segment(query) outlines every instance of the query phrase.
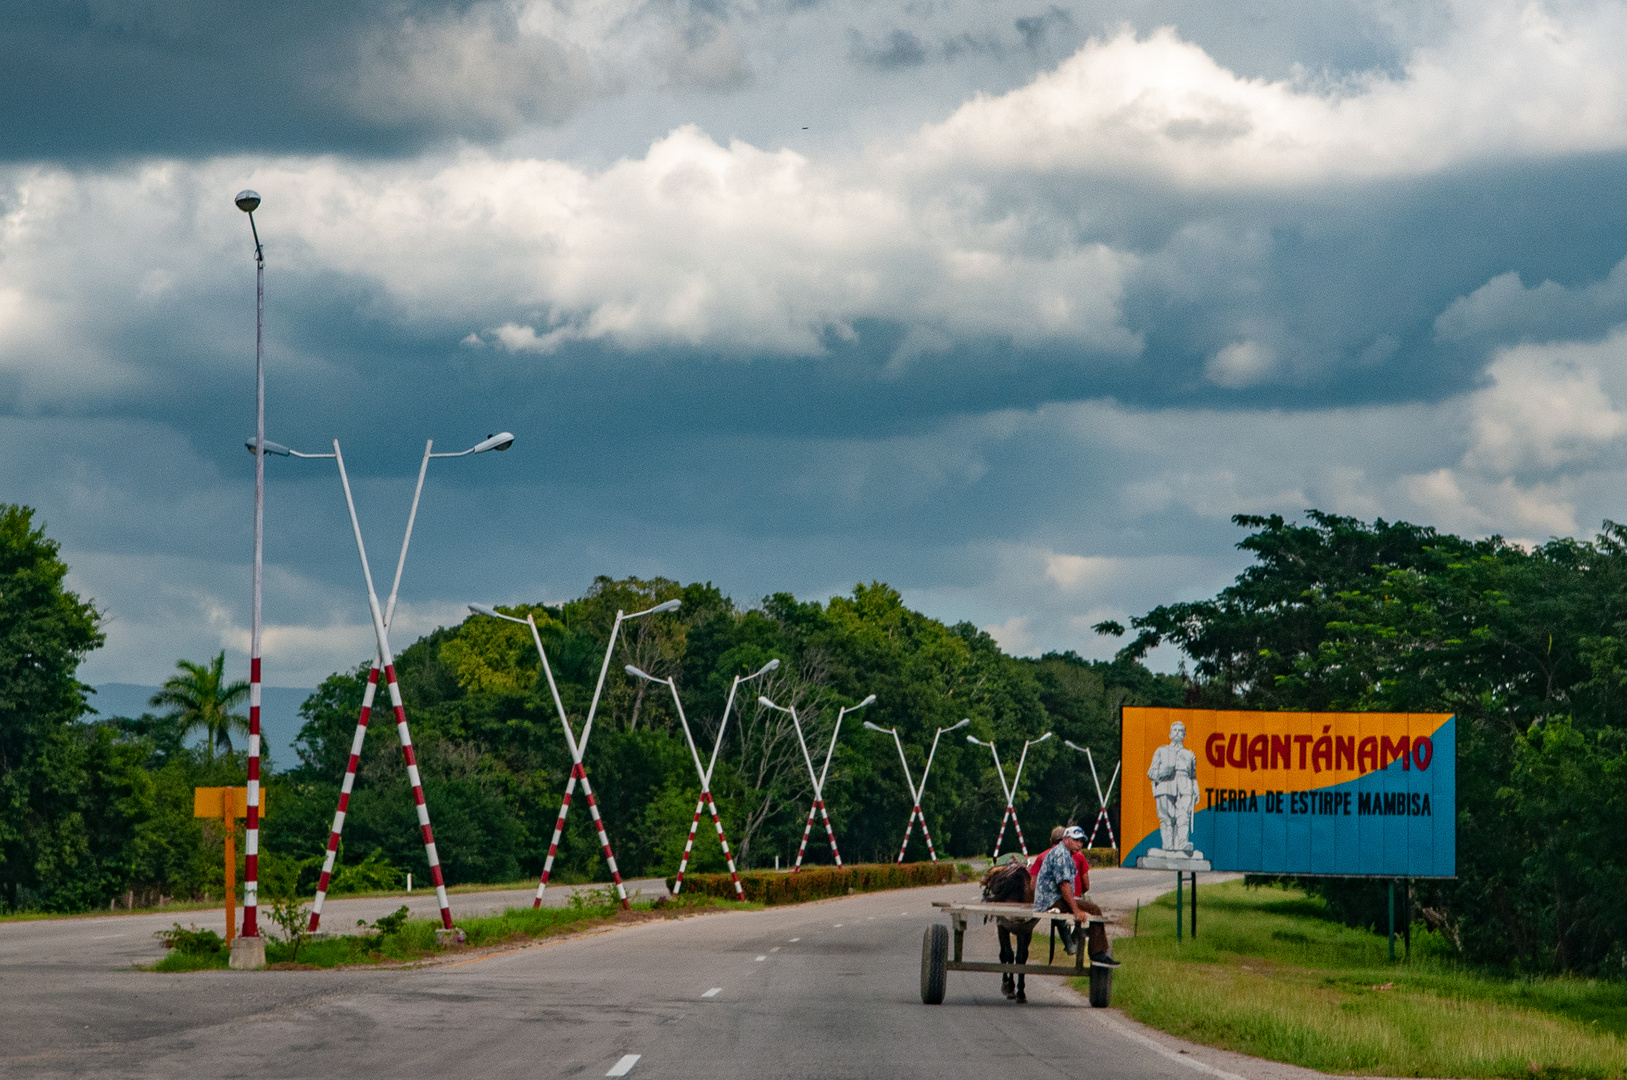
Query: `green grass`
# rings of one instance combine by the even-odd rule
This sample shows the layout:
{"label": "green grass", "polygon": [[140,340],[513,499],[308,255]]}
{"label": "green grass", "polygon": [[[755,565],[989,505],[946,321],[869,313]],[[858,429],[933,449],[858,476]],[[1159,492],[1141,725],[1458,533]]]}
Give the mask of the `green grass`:
{"label": "green grass", "polygon": [[[434,941],[439,919],[409,920],[398,933],[381,936],[349,933],[302,944],[296,952],[290,943],[267,938],[267,966],[283,964],[316,968],[391,963],[409,963],[464,950],[508,943],[518,946],[535,939],[570,931],[611,925],[627,917],[591,894],[584,902],[561,907],[511,908],[497,915],[457,919],[456,926],[465,932],[466,945],[441,947]],[[675,916],[703,909],[754,910],[763,905],[697,897],[665,902],[657,910],[651,902],[634,902],[634,918],[657,911],[664,916]],[[225,949],[204,955],[169,951],[150,969],[161,973],[227,969],[229,956]]]}
{"label": "green grass", "polygon": [[1621,1078],[1627,1070],[1627,983],[1571,978],[1510,978],[1479,972],[1457,963],[1437,934],[1414,932],[1411,961],[1389,961],[1386,937],[1341,926],[1330,918],[1323,903],[1298,891],[1248,887],[1236,882],[1202,888],[1198,939],[1175,941],[1173,895],[1141,909],[1138,936],[1114,943],[1123,965],[1115,975],[1114,1003],[1135,1019],[1195,1042],[1333,1073],[1406,1077]]}

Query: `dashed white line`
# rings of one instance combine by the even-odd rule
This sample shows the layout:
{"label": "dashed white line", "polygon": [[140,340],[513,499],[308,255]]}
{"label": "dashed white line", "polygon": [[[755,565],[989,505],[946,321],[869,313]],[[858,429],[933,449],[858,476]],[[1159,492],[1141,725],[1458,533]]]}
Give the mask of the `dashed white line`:
{"label": "dashed white line", "polygon": [[766,960],[766,955],[759,955],[754,958],[755,962],[761,962]]}
{"label": "dashed white line", "polygon": [[121,932],[116,934],[112,934],[93,937],[88,940],[105,940],[127,936]]}
{"label": "dashed white line", "polygon": [[800,937],[796,937],[789,939],[789,943],[795,943],[800,941]]}
{"label": "dashed white line", "polygon": [[714,997],[720,993],[722,988],[715,987],[709,989],[701,995],[704,998],[710,998]]}
{"label": "dashed white line", "polygon": [[839,928],[843,927],[844,924],[834,924],[833,928]]}
{"label": "dashed white line", "polygon": [[641,1055],[635,1054],[629,1054],[622,1057],[605,1075],[609,1077],[619,1077],[626,1076],[640,1059]]}
{"label": "dashed white line", "polygon": [[781,947],[780,946],[776,946],[771,948],[770,952],[772,953],[780,951]]}

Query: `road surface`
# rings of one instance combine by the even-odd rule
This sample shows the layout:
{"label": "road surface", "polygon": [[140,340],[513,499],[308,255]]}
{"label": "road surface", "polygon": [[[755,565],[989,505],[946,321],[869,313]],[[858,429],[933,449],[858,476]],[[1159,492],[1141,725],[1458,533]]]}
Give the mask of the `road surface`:
{"label": "road surface", "polygon": [[[946,1004],[924,1007],[918,997],[921,930],[940,918],[930,901],[976,898],[975,884],[857,895],[821,903],[648,923],[425,967],[308,972],[206,972],[164,976],[130,968],[162,953],[149,934],[174,917],[136,916],[0,924],[0,1073],[8,1077],[391,1077],[689,1077],[904,1078],[1085,1076],[1193,1080],[1202,1074],[1107,1025],[1057,978],[1030,978],[1030,1003],[1021,1007],[1003,999],[997,975],[951,973]],[[1169,889],[1174,875],[1096,870],[1091,895],[1106,908],[1121,910]],[[995,957],[994,927],[974,924],[967,937],[968,958]],[[353,924],[364,904],[390,911],[399,901],[334,901],[328,918]],[[471,911],[528,893],[469,894],[455,910]]]}

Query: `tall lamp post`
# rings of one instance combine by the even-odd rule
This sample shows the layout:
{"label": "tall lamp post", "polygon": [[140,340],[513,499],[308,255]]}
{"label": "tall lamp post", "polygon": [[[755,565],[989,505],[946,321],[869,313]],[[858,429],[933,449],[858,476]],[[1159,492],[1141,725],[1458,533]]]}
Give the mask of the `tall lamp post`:
{"label": "tall lamp post", "polygon": [[992,752],[997,773],[1006,796],[1006,806],[991,858],[998,858],[1007,819],[1011,821],[1015,829],[1023,857],[1028,856],[1025,840],[1021,831],[1014,806],[1014,802],[1029,747],[1049,740],[1055,732],[1048,732],[1037,739],[1025,741],[1016,774],[1011,783],[1007,784],[994,742],[980,740],[968,733],[967,742],[988,747]]}
{"label": "tall lamp post", "polygon": [[862,726],[870,730],[891,735],[897,747],[907,785],[912,796],[913,807],[896,862],[903,862],[916,819],[920,819],[930,859],[934,864],[937,860],[933,843],[921,806],[921,802],[933,762],[938,741],[942,734],[960,729],[970,723],[970,718],[966,718],[950,727],[937,729],[918,788],[911,778],[898,730],[885,728],[866,720]]}
{"label": "tall lamp post", "polygon": [[743,890],[718,812],[710,790],[710,780],[722,741],[728,713],[735,691],[740,683],[775,670],[779,665],[779,659],[772,659],[752,676],[735,676],[715,743],[709,766],[703,769],[673,678],[659,679],[632,665],[625,665],[625,671],[629,676],[665,685],[670,689],[701,785],[701,793],[688,835],[672,893],[675,897],[680,891],[703,807],[709,807],[721,847],[727,863],[738,899],[744,900]]}
{"label": "tall lamp post", "polygon": [[253,214],[262,201],[257,192],[246,189],[234,196],[235,205],[248,216],[254,241],[256,270],[256,453],[253,534],[249,753],[247,781],[244,906],[241,947],[234,941],[233,966],[259,967],[264,964],[264,943],[257,931],[257,893],[261,720],[261,683],[263,522],[265,415],[265,383],[263,359],[263,312],[264,256]]}

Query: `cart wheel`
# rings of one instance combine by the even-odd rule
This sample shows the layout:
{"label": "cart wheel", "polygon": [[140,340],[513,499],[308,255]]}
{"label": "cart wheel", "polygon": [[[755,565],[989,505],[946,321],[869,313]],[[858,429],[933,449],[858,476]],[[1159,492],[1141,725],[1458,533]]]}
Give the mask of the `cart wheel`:
{"label": "cart wheel", "polygon": [[945,996],[947,975],[948,929],[940,923],[927,926],[923,936],[921,968],[921,996],[923,1003],[931,1005],[941,1004]]}
{"label": "cart wheel", "polygon": [[1114,971],[1110,968],[1091,966],[1089,980],[1089,1001],[1092,1007],[1099,1008],[1106,1008],[1110,1006]]}

